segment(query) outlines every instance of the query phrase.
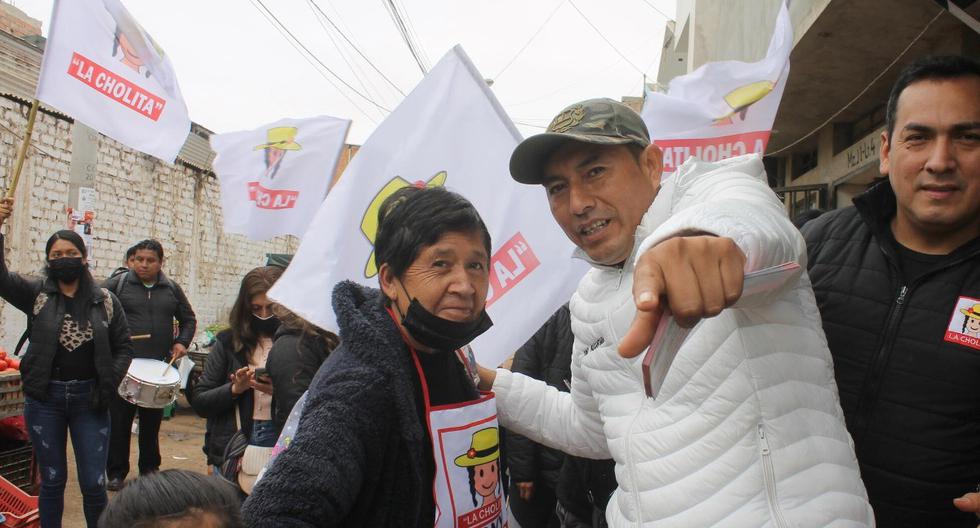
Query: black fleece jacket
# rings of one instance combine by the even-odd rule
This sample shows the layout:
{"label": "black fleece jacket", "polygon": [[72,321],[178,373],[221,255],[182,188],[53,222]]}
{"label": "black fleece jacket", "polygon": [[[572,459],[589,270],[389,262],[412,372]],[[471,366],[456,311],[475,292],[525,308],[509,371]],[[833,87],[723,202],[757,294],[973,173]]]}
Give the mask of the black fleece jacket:
{"label": "black fleece jacket", "polygon": [[[322,365],[311,384],[297,433],[289,446],[277,458],[243,505],[243,517],[249,527],[432,527],[434,522],[431,475],[427,463],[433,457],[430,439],[420,420],[418,377],[407,348],[395,323],[383,307],[380,291],[344,281],[334,289],[333,304],[340,330],[341,344]],[[466,378],[461,365],[457,374]]]}
{"label": "black fleece jacket", "polygon": [[296,402],[307,389],[320,366],[332,350],[332,346],[321,335],[306,333],[300,330],[281,326],[276,333],[275,340],[266,363],[266,368],[271,378],[274,391],[273,396],[273,420],[279,433],[281,432]]}

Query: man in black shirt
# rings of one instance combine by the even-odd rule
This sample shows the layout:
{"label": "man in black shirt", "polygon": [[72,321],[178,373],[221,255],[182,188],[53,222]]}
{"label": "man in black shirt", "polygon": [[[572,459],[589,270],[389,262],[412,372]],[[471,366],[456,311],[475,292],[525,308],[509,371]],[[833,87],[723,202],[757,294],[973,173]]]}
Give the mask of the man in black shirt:
{"label": "man in black shirt", "polygon": [[[135,244],[132,269],[107,280],[104,286],[119,298],[128,319],[134,347],[134,357],[165,361],[172,357],[178,358],[184,355],[196,332],[196,317],[186,296],[178,284],[165,275],[161,269],[164,258],[162,245],[157,240],[145,240]],[[139,413],[139,473],[144,474],[158,470],[161,463],[159,448],[159,431],[164,410],[138,407],[118,397],[110,403],[111,429],[107,469],[108,489],[115,492],[120,489],[130,469],[129,460],[131,429],[135,415]],[[174,325],[175,318],[177,322],[176,336]]]}
{"label": "man in black shirt", "polygon": [[980,505],[980,387],[980,340],[964,333],[963,317],[980,301],[980,63],[961,57],[927,57],[910,64],[894,85],[887,106],[886,128],[881,137],[880,172],[888,177],[855,200],[855,206],[827,213],[803,227],[809,254],[808,266],[832,356],[842,405],[878,526],[976,527]]}

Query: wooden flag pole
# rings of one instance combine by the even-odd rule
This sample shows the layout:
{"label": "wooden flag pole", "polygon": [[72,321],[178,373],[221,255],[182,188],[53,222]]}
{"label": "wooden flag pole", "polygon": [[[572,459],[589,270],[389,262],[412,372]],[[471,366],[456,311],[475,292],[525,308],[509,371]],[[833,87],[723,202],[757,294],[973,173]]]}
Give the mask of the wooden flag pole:
{"label": "wooden flag pole", "polygon": [[34,99],[30,108],[26,130],[21,147],[18,153],[11,182],[8,187],[5,197],[8,198],[12,197],[18,184],[23,165],[34,127],[35,120],[39,105],[39,99]]}

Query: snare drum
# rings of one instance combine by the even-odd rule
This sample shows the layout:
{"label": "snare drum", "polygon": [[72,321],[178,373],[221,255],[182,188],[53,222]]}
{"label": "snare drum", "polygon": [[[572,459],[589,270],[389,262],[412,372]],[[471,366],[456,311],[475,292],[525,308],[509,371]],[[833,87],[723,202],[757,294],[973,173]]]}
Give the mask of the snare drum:
{"label": "snare drum", "polygon": [[137,358],[132,360],[130,367],[124,379],[118,389],[118,394],[125,400],[140,407],[149,408],[164,408],[176,400],[180,386],[180,375],[176,369],[164,362],[150,359]]}

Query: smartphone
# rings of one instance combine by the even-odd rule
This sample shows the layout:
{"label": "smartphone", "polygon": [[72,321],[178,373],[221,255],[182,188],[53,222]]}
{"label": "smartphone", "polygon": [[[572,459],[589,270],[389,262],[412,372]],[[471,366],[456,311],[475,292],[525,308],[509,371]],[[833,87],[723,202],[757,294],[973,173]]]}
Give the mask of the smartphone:
{"label": "smartphone", "polygon": [[254,375],[256,379],[262,378],[267,379],[271,378],[266,368],[256,368],[254,371]]}

